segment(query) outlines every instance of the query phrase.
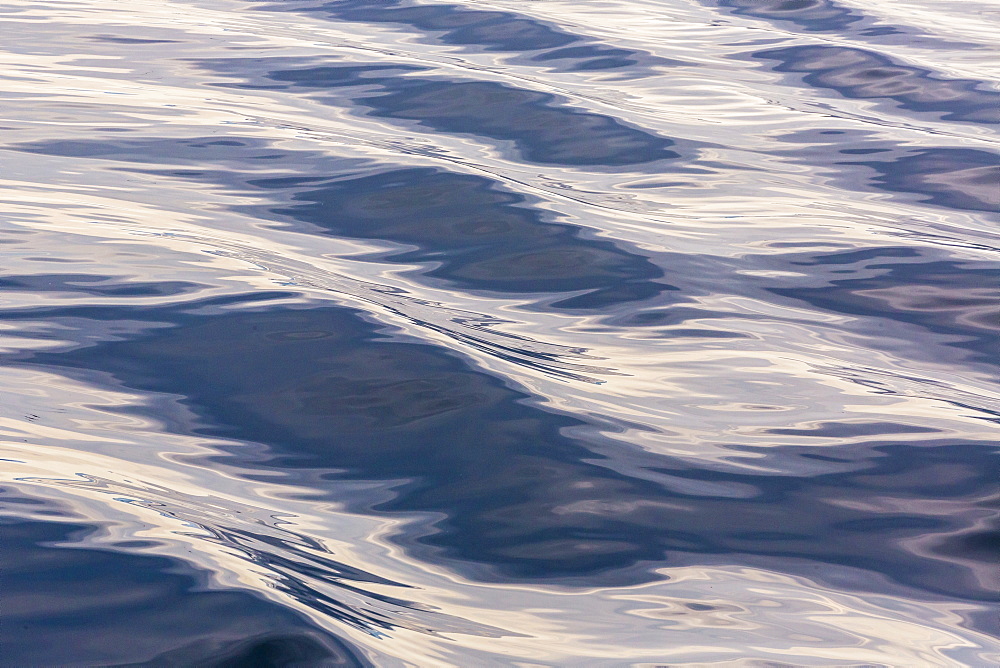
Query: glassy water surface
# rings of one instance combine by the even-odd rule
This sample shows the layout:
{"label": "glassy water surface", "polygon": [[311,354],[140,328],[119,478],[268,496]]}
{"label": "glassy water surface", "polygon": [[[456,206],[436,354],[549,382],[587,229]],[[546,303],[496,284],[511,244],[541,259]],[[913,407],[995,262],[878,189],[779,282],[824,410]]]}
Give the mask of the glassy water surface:
{"label": "glassy water surface", "polygon": [[489,2],[171,0],[11,2],[4,7],[0,233],[0,666],[993,666],[1000,663],[1000,137],[1000,5],[994,0],[648,0]]}

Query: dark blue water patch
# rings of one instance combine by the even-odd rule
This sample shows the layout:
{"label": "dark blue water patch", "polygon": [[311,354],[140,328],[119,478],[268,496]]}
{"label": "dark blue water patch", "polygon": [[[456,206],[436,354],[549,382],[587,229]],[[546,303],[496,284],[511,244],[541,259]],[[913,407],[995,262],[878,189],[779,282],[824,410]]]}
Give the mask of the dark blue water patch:
{"label": "dark blue water patch", "polygon": [[[393,242],[416,248],[355,259],[433,265],[421,275],[447,280],[453,288],[511,294],[544,293],[570,293],[545,305],[549,309],[603,310],[624,303],[649,299],[666,291],[677,292],[679,288],[661,281],[665,272],[645,256],[611,242],[584,238],[579,227],[547,221],[540,211],[529,206],[525,196],[506,190],[499,182],[483,177],[429,168],[403,168],[358,160],[324,161],[307,152],[279,151],[281,157],[275,175],[209,168],[156,170],[156,174],[197,180],[255,196],[262,190],[279,196],[284,204],[246,207],[240,210],[286,225],[295,224],[297,231]],[[135,139],[113,142],[46,142],[20,145],[17,149],[53,155],[70,155],[149,163],[180,161],[204,166],[245,164],[277,150],[258,140],[219,137],[172,140]],[[330,169],[328,176],[312,175],[318,169]],[[40,278],[30,285],[41,288]],[[293,169],[304,175],[288,175]]]}
{"label": "dark blue water patch", "polygon": [[200,66],[241,80],[210,84],[221,87],[247,89],[286,89],[290,91],[317,92],[336,90],[336,95],[315,98],[329,106],[368,108],[364,115],[416,122],[416,127],[446,134],[466,134],[497,141],[512,142],[524,160],[541,164],[618,167],[678,159],[682,155],[672,148],[682,144],[690,155],[699,144],[686,140],[682,142],[631,126],[611,116],[581,110],[563,102],[554,95],[493,82],[454,78],[432,78],[416,76],[427,68],[401,64],[346,65],[309,63],[289,58],[234,58],[193,61]]}
{"label": "dark blue water patch", "polygon": [[[81,351],[81,356],[53,355],[53,364],[109,371],[129,386],[158,391],[177,390],[206,421],[195,433],[266,442],[276,452],[266,466],[272,470],[306,467],[347,470],[343,477],[383,480],[408,480],[395,499],[374,510],[438,512],[449,519],[426,541],[465,559],[495,563],[518,575],[580,573],[625,565],[658,555],[654,537],[620,536],[612,528],[587,530],[542,509],[541,516],[513,518],[502,527],[493,516],[528,496],[544,500],[551,484],[614,478],[612,473],[583,461],[595,455],[558,432],[582,423],[521,404],[527,398],[433,347],[380,340],[375,328],[345,309],[315,308],[236,313],[205,317],[160,308],[148,312],[157,321],[175,324],[163,334],[116,344],[110,342]],[[562,548],[542,546],[561,534]]]}
{"label": "dark blue water patch", "polygon": [[[953,540],[970,540],[982,515],[981,500],[993,493],[998,470],[995,444],[941,440],[909,446],[901,441],[917,432],[897,423],[870,427],[871,443],[827,446],[822,452],[850,463],[813,476],[723,472],[625,446],[600,442],[592,424],[528,403],[529,397],[435,346],[395,341],[349,309],[320,306],[241,309],[232,298],[211,300],[169,307],[35,309],[1,317],[60,323],[64,338],[81,329],[80,318],[145,320],[166,325],[125,339],[93,342],[62,352],[44,351],[17,362],[103,383],[95,372],[107,373],[132,390],[178,395],[198,419],[171,427],[189,433],[266,444],[268,455],[246,445],[232,445],[204,464],[221,463],[273,481],[275,472],[292,481],[297,470],[322,469],[330,487],[315,493],[350,506],[338,493],[340,479],[392,481],[394,497],[355,512],[386,514],[431,514],[393,539],[420,558],[443,562],[476,578],[596,583],[609,576],[637,582],[657,578],[654,568],[703,555],[750,555],[816,562],[841,564],[877,572],[909,585],[968,598],[989,599],[996,595],[970,574],[971,563],[947,556]],[[885,495],[924,499],[918,510],[872,511],[839,502],[846,496]],[[941,552],[916,553],[906,542],[929,533],[940,537]],[[858,530],[885,515],[900,518],[891,532]],[[947,511],[925,510],[948,498]],[[800,435],[804,441],[830,439],[830,435]],[[133,409],[157,418],[156,408]],[[784,456],[778,448],[765,451],[770,458]]]}
{"label": "dark blue water patch", "polygon": [[[276,152],[267,142],[259,139],[239,136],[225,137],[210,136],[185,139],[162,139],[145,137],[92,140],[62,140],[31,142],[9,145],[6,149],[46,155],[113,159],[127,162],[148,163],[161,165],[165,162],[191,162],[192,166],[204,167],[208,165],[233,159],[243,162],[256,161]],[[294,154],[305,159],[319,154],[301,151]],[[203,169],[189,171],[194,175],[213,172]]]}
{"label": "dark blue water patch", "polygon": [[[300,59],[277,58],[273,59],[254,58],[256,59],[233,58],[196,61],[201,65],[206,66],[215,71],[222,72],[255,80],[259,77],[278,82],[286,89],[295,86],[322,88],[335,88],[367,85],[383,87],[393,80],[411,73],[429,71],[428,67],[402,64],[338,65],[327,65],[278,70],[260,69],[272,63],[278,65],[297,63],[306,64]],[[246,88],[242,83],[231,87]]]}
{"label": "dark blue water patch", "polygon": [[846,98],[859,99],[892,100],[902,109],[919,112],[940,113],[943,120],[985,123],[1000,123],[1000,93],[986,89],[976,80],[947,78],[928,69],[899,62],[875,52],[850,47],[809,45],[763,50],[750,54],[750,58],[777,62],[773,69],[779,72],[805,73],[802,80],[810,86],[835,91]]}
{"label": "dark blue water patch", "polygon": [[145,39],[108,35],[97,35],[86,38],[94,41],[130,45],[162,44],[167,43],[178,43],[178,40],[154,39]]}
{"label": "dark blue water patch", "polygon": [[[513,143],[524,160],[535,163],[574,166],[624,166],[681,158],[680,154],[670,148],[676,141],[628,125],[610,116],[580,110],[559,102],[554,95],[486,81],[421,78],[414,76],[373,76],[373,67],[346,65],[273,70],[266,77],[296,88],[319,90],[356,86],[362,77],[366,88],[353,95],[353,103],[370,108],[368,116],[413,121],[421,127],[445,134],[465,134]],[[322,102],[342,108],[348,100],[344,92],[338,91],[337,96],[317,98]],[[372,86],[378,87],[374,95],[369,91]]]}
{"label": "dark blue water patch", "polygon": [[787,259],[789,266],[803,266],[834,265],[839,266],[850,265],[869,260],[884,260],[892,258],[922,258],[920,249],[909,247],[881,247],[881,246],[856,250],[847,250],[815,255],[801,256],[792,255]]}
{"label": "dark blue water patch", "polygon": [[876,18],[857,9],[832,0],[704,0],[705,4],[719,7],[734,15],[759,19],[773,23],[781,28],[802,31],[808,33],[832,33],[839,37],[848,37],[857,40],[925,47],[929,49],[983,49],[986,45],[943,38],[914,27],[900,24],[896,21],[891,24],[882,23]]}
{"label": "dark blue water patch", "polygon": [[956,148],[932,148],[918,149],[884,140],[867,131],[809,130],[789,133],[780,137],[778,141],[800,145],[794,150],[771,151],[771,155],[786,156],[798,163],[810,166],[842,188],[856,191],[902,193],[920,196],[923,203],[952,209],[1000,214],[1000,154],[980,149]]}
{"label": "dark blue water patch", "polygon": [[[636,52],[628,49],[616,48],[595,45],[584,45],[556,49],[530,57],[533,62],[569,61],[562,66],[567,71],[592,71],[624,68],[637,65]],[[669,61],[661,59],[657,61],[663,65],[684,65],[679,61]]]}
{"label": "dark blue water patch", "polygon": [[370,665],[347,645],[286,608],[239,590],[206,590],[205,575],[182,562],[162,557],[83,547],[78,543],[98,528],[81,522],[50,522],[21,519],[8,514],[18,510],[6,503],[13,491],[5,489],[0,497],[6,517],[0,518],[0,566],[4,574],[3,603],[0,607],[0,644],[4,666],[111,665],[176,666],[361,666]]}
{"label": "dark blue water patch", "polygon": [[1000,263],[929,258],[911,248],[885,248],[785,257],[782,263],[789,268],[823,266],[827,284],[820,287],[791,286],[767,288],[771,293],[804,301],[822,312],[847,314],[911,324],[941,335],[940,340],[945,345],[971,351],[975,360],[995,366],[1000,355]]}
{"label": "dark blue water patch", "polygon": [[179,295],[196,291],[204,286],[185,281],[133,282],[123,280],[119,277],[90,274],[36,274],[34,275],[8,275],[0,277],[0,293],[15,291],[36,294],[46,292],[61,292],[81,294],[97,297],[158,297]]}
{"label": "dark blue water patch", "polygon": [[579,41],[581,38],[532,18],[506,11],[477,10],[457,5],[440,4],[407,6],[403,3],[389,0],[374,3],[367,0],[345,0],[307,8],[309,12],[322,14],[340,21],[371,23],[392,23],[410,26],[421,31],[434,33],[437,40],[446,44],[481,47],[483,51],[516,52],[557,48]]}
{"label": "dark blue water patch", "polygon": [[854,24],[864,19],[863,15],[856,11],[831,0],[718,0],[717,5],[724,8],[731,9],[733,14],[775,21],[788,22],[805,31],[832,31],[843,32]]}
{"label": "dark blue water patch", "polygon": [[691,65],[681,61],[656,57],[644,51],[605,45],[531,17],[507,11],[483,10],[448,4],[410,5],[394,0],[387,0],[375,3],[365,0],[346,0],[317,5],[267,5],[262,8],[274,11],[304,12],[329,18],[339,22],[374,23],[387,23],[412,29],[425,40],[488,53],[530,54],[529,62],[551,63],[561,71],[587,71],[628,69],[629,76],[647,76],[658,67]]}
{"label": "dark blue water patch", "polygon": [[909,193],[921,195],[926,203],[956,209],[1000,213],[1000,154],[974,149],[938,148],[913,151],[908,155],[891,160],[847,161],[836,163],[847,167],[862,166],[874,169],[879,175],[872,182],[876,188],[887,191]]}
{"label": "dark blue water patch", "polygon": [[[396,169],[370,176],[338,180],[322,187],[296,190],[290,199],[301,204],[271,210],[317,226],[339,236],[386,240],[418,247],[414,250],[391,254],[387,259],[403,263],[438,263],[438,267],[424,274],[445,279],[460,288],[512,293],[589,291],[587,295],[575,297],[553,305],[557,308],[590,308],[646,298],[673,287],[652,283],[664,273],[647,258],[623,251],[611,243],[579,238],[579,228],[544,222],[538,211],[523,206],[524,196],[499,189],[496,182],[482,177],[451,173],[429,168]],[[250,185],[284,188],[287,182],[251,180]]]}
{"label": "dark blue water patch", "polygon": [[805,436],[817,438],[834,438],[839,439],[863,436],[873,436],[895,434],[937,433],[941,431],[933,428],[887,422],[870,422],[862,423],[840,422],[820,422],[808,429],[799,429],[785,428],[769,429],[768,433],[779,435],[798,436]]}
{"label": "dark blue water patch", "polygon": [[374,116],[411,120],[439,132],[477,135],[499,140],[512,141],[526,161],[538,163],[577,166],[624,166],[680,158],[680,154],[667,148],[675,145],[674,141],[626,125],[610,117],[556,104],[554,95],[510,87],[492,82],[463,82],[408,79],[391,94],[358,100],[372,107]]}
{"label": "dark blue water patch", "polygon": [[[658,338],[673,340],[687,338],[698,338],[707,340],[699,343],[702,348],[727,348],[730,344],[726,340],[755,338],[750,334],[721,328],[722,326],[711,321],[720,319],[731,320],[751,320],[750,316],[720,312],[709,312],[696,308],[672,305],[658,306],[647,308],[635,309],[608,318],[605,323],[609,328],[642,329],[644,339]],[[690,320],[696,320],[707,328],[696,328],[684,325]],[[713,346],[707,339],[718,339],[720,344]]]}
{"label": "dark blue water patch", "polygon": [[[774,242],[773,247],[790,247],[793,252],[742,257],[736,267],[721,263],[705,264],[692,257],[685,262],[676,261],[681,276],[694,271],[702,277],[697,287],[678,280],[688,298],[711,284],[704,277],[714,272],[727,277],[737,270],[796,272],[804,277],[770,278],[743,277],[740,292],[744,295],[773,303],[776,294],[791,305],[807,302],[814,312],[858,316],[842,328],[867,336],[870,348],[897,350],[901,342],[908,342],[917,326],[929,334],[926,347],[914,348],[911,354],[932,356],[925,359],[941,362],[940,355],[950,348],[966,352],[957,356],[979,365],[988,374],[996,374],[1000,352],[1000,261],[955,259],[944,249],[886,246],[815,252],[796,252],[797,244]],[[752,315],[717,312],[686,305],[681,300],[661,305],[652,300],[606,318],[602,323],[613,328],[640,328],[664,338],[695,336],[719,338],[746,338],[749,334],[727,330],[727,326],[713,323],[719,319],[755,321]],[[772,316],[773,321],[796,325],[797,319]],[[704,330],[691,329],[691,320],[711,328]],[[877,338],[870,336],[874,330],[881,333]]]}

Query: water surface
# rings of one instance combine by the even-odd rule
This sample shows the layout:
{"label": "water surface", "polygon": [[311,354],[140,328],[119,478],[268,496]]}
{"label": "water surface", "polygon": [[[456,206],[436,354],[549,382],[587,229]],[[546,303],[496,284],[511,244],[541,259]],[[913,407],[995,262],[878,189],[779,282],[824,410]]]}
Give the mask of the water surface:
{"label": "water surface", "polygon": [[991,666],[1000,662],[1000,386],[1000,89],[995,41],[1000,9],[994,2],[807,0],[618,0],[598,3],[168,0],[14,3],[4,9],[2,104],[3,221],[0,227],[0,568],[0,666]]}

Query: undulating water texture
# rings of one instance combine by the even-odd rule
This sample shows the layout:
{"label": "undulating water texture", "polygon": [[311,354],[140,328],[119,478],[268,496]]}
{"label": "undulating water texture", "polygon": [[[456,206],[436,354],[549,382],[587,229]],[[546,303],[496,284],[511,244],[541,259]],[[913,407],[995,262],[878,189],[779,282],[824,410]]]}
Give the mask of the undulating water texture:
{"label": "undulating water texture", "polygon": [[0,95],[0,667],[624,666],[982,668],[1000,665],[1000,57],[1000,0],[448,0],[131,0],[8,1],[2,8]]}

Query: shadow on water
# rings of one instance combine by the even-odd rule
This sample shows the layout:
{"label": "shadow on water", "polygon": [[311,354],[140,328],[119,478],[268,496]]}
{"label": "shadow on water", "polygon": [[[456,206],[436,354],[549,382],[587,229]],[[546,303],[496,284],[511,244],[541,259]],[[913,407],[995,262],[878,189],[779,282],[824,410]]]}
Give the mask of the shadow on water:
{"label": "shadow on water", "polygon": [[[136,665],[160,667],[183,665],[234,668],[241,666],[368,666],[353,650],[281,605],[238,590],[213,591],[204,587],[205,575],[173,559],[80,547],[76,544],[96,529],[90,524],[5,518],[0,517],[0,566],[4,574],[3,596],[4,622],[0,627],[3,665]],[[18,494],[12,498],[0,489],[0,508],[9,512],[11,502],[50,514],[64,515],[47,504]],[[128,548],[139,548],[137,541],[130,541]]]}
{"label": "shadow on water", "polygon": [[[395,342],[349,309],[318,306],[260,308],[261,294],[252,295],[256,308],[239,308],[239,298],[204,300],[177,307],[28,309],[17,316],[63,324],[70,333],[88,319],[137,318],[166,326],[124,340],[104,341],[62,352],[40,352],[18,362],[69,374],[107,372],[128,388],[178,395],[198,420],[177,430],[268,445],[268,456],[240,445],[225,446],[224,460],[253,476],[314,470],[329,482],[318,494],[351,505],[338,496],[338,480],[391,481],[394,497],[355,512],[429,514],[432,519],[414,520],[394,539],[423,560],[442,561],[474,578],[557,581],[582,584],[649,580],[658,565],[697,561],[697,555],[744,555],[739,559],[784,558],[810,564],[825,562],[869,570],[926,590],[988,601],[996,597],[988,565],[997,550],[981,519],[994,494],[998,460],[993,444],[943,439],[907,445],[897,439],[917,432],[930,439],[934,430],[892,423],[829,422],[795,432],[806,441],[871,436],[869,443],[830,446],[821,457],[811,448],[755,449],[747,455],[792,456],[827,464],[830,470],[795,476],[715,471],[603,441],[592,424],[529,404],[529,396],[472,367],[450,353],[429,345]],[[953,557],[965,544],[978,546],[974,556]],[[904,510],[910,497],[922,504]],[[847,502],[869,497],[868,505]],[[915,539],[926,548],[911,549]]]}

